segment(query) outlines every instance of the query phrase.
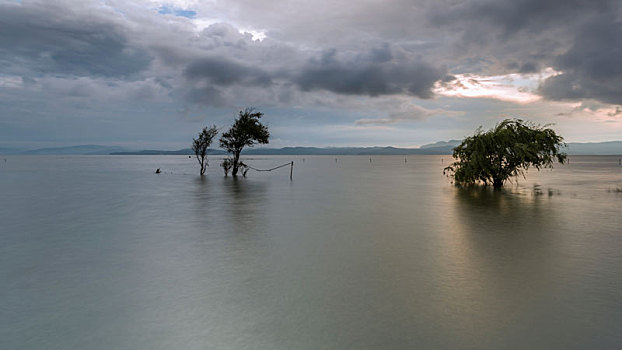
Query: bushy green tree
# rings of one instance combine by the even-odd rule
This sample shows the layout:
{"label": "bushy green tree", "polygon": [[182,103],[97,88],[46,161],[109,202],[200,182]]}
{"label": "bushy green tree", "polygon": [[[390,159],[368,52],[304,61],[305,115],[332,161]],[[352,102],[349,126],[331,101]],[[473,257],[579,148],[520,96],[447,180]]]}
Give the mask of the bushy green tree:
{"label": "bushy green tree", "polygon": [[222,164],[226,174],[231,170],[232,176],[236,176],[241,167],[244,175],[247,170],[247,166],[240,161],[240,155],[244,147],[253,147],[255,143],[265,144],[269,143],[269,134],[268,127],[262,124],[259,120],[263,115],[263,113],[256,111],[252,108],[248,108],[239,112],[239,116],[235,121],[233,125],[227,132],[223,133],[220,139],[220,146],[230,153],[231,157]]}
{"label": "bushy green tree", "polygon": [[192,148],[200,165],[200,175],[203,176],[208,166],[208,161],[206,158],[208,148],[211,144],[214,137],[218,134],[218,129],[213,125],[210,127],[204,127],[200,133],[198,138],[193,140]]}
{"label": "bushy green tree", "polygon": [[545,168],[551,168],[555,160],[563,164],[568,156],[562,150],[565,145],[562,137],[546,125],[542,126],[519,119],[506,119],[490,130],[484,132],[480,127],[473,136],[467,137],[461,144],[454,148],[453,155],[456,161],[444,169],[444,174],[454,178],[455,184],[472,184],[476,183],[491,184],[496,188],[502,187],[505,182],[512,177],[525,176],[525,172],[531,167],[538,169]]}

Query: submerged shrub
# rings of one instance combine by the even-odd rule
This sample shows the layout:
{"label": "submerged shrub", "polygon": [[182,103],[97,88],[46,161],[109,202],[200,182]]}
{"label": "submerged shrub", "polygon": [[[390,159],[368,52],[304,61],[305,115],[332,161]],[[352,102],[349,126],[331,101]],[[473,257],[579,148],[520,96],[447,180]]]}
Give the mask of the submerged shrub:
{"label": "submerged shrub", "polygon": [[483,132],[480,126],[473,136],[467,137],[461,144],[454,148],[453,155],[456,161],[444,169],[443,173],[453,178],[456,184],[466,185],[478,183],[491,184],[496,188],[502,187],[505,181],[512,177],[525,176],[525,172],[531,167],[538,169],[545,168],[551,168],[555,160],[563,164],[568,156],[561,150],[565,145],[561,136],[557,135],[553,129],[518,119],[506,119],[490,130]]}

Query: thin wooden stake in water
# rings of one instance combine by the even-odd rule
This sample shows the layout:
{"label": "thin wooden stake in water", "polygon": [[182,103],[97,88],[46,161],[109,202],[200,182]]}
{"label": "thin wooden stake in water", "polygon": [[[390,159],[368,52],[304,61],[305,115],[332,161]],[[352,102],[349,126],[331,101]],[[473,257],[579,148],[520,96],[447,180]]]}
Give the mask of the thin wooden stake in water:
{"label": "thin wooden stake in water", "polygon": [[294,161],[291,161],[290,172],[290,182],[292,179],[293,175],[293,171]]}

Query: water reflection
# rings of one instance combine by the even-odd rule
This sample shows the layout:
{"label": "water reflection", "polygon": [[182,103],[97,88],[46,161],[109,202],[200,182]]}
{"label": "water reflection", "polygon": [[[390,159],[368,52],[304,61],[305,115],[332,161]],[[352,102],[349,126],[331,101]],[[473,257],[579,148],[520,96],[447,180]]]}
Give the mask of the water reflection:
{"label": "water reflection", "polygon": [[236,233],[250,233],[260,231],[265,226],[266,215],[265,217],[267,184],[263,182],[252,182],[247,179],[231,178],[225,178],[223,183],[224,185],[224,194],[227,198],[223,199],[227,205],[223,208],[226,216],[230,218],[231,229]]}
{"label": "water reflection", "polygon": [[206,176],[196,176],[192,181],[191,193],[189,194],[192,199],[190,210],[192,213],[192,219],[195,226],[199,231],[217,231],[214,226],[222,225],[224,221],[218,205],[222,200],[223,195],[218,182]]}
{"label": "water reflection", "polygon": [[[538,197],[531,197],[514,193],[507,190],[496,191],[488,188],[456,188],[454,208],[455,212],[453,225],[463,244],[478,262],[483,270],[496,270],[506,268],[520,268],[527,261],[534,266],[538,266],[551,257],[552,240],[556,234],[557,230],[555,213],[549,201],[543,201]],[[535,273],[540,273],[544,270],[540,268]]]}
{"label": "water reflection", "polygon": [[454,307],[463,308],[456,320],[456,329],[465,331],[464,337],[478,335],[477,327],[484,327],[493,333],[502,334],[524,326],[525,317],[547,304],[555,291],[556,279],[555,270],[560,258],[555,245],[561,229],[557,224],[556,215],[549,201],[542,201],[540,197],[522,195],[508,190],[493,190],[489,188],[474,187],[470,188],[456,188],[450,208],[446,246],[448,250],[449,261],[439,284],[445,300],[451,300]]}
{"label": "water reflection", "polygon": [[[497,349],[587,348],[612,349],[620,344],[621,302],[619,296],[622,237],[618,194],[605,192],[620,181],[618,169],[574,166],[530,175],[529,181],[497,193],[488,188],[462,189],[447,185],[438,156],[409,157],[407,165],[401,157],[374,157],[372,167],[366,157],[342,157],[336,165],[333,157],[308,158],[304,166],[298,166],[292,183],[286,173],[256,174],[245,179],[226,178],[215,171],[199,178],[194,163],[180,157],[104,157],[56,158],[19,158],[8,163],[12,170],[0,172],[0,219],[7,234],[0,235],[0,273],[7,282],[0,287],[7,323],[0,341],[0,348],[193,348],[276,349],[356,348]],[[156,165],[175,170],[174,174],[152,175]],[[534,195],[533,182],[541,183],[542,195]],[[562,192],[548,197],[548,187]],[[114,169],[100,175],[100,168]]]}
{"label": "water reflection", "polygon": [[254,182],[248,179],[227,177],[219,178],[211,178],[204,176],[193,179],[193,205],[191,209],[195,214],[194,218],[198,225],[206,228],[218,226],[215,231],[241,234],[261,231],[266,223],[266,208],[267,194],[269,183],[260,180]]}

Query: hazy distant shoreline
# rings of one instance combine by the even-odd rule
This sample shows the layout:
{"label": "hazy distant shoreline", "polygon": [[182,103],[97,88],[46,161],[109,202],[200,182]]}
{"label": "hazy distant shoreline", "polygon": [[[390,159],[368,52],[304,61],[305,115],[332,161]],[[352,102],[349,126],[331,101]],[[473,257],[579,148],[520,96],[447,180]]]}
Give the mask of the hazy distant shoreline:
{"label": "hazy distant shoreline", "polygon": [[[451,155],[453,147],[461,142],[455,139],[448,141],[442,141],[432,144],[424,145],[418,148],[400,148],[388,146],[384,147],[294,147],[272,148],[257,148],[245,150],[243,155]],[[117,146],[87,145],[79,145],[75,146],[33,149],[29,150],[0,147],[0,155],[22,154],[27,155],[194,155],[193,151],[189,148],[177,150],[132,150]],[[567,151],[568,155],[622,155],[622,141],[610,141],[608,142],[586,143],[569,143]],[[226,155],[225,151],[218,149],[208,149],[208,155]]]}

